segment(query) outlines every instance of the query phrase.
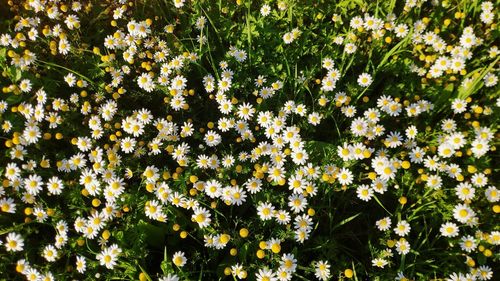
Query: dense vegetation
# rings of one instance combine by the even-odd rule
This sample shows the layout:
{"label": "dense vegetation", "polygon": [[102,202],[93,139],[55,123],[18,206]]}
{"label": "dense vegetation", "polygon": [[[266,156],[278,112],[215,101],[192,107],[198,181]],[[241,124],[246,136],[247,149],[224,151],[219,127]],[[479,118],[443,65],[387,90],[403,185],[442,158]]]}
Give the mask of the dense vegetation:
{"label": "dense vegetation", "polygon": [[473,0],[342,1],[158,0],[67,0],[0,0],[0,115],[2,150],[0,161],[0,280],[259,280],[496,280],[500,246],[498,171],[498,109],[500,102],[498,79],[498,2]]}

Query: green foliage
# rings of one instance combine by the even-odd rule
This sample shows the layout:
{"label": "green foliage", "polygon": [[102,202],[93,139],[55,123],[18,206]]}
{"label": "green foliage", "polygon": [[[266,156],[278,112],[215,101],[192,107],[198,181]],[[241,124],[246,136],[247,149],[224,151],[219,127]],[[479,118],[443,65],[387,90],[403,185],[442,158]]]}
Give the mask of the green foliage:
{"label": "green foliage", "polygon": [[[461,275],[480,280],[495,280],[499,263],[500,226],[496,223],[500,209],[497,185],[499,87],[498,82],[498,2],[449,0],[445,1],[284,0],[278,1],[220,0],[55,1],[0,1],[0,116],[2,147],[0,162],[0,271],[2,280],[149,280],[267,280],[290,275],[292,280],[458,280]],[[446,229],[447,222],[456,227],[456,235]],[[292,256],[291,264],[285,261],[286,253]],[[56,257],[47,253],[53,245]]]}

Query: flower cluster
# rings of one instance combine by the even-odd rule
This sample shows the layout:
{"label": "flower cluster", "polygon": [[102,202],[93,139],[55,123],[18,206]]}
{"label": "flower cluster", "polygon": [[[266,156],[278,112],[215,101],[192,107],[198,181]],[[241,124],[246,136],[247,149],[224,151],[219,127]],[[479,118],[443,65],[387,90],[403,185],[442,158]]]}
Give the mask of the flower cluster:
{"label": "flower cluster", "polygon": [[9,280],[22,277],[28,280],[90,279],[179,280],[228,278],[242,280],[341,280],[366,277],[384,280],[417,280],[437,277],[449,280],[492,280],[500,242],[500,228],[495,222],[500,211],[500,194],[495,181],[498,111],[498,59],[497,4],[486,0],[477,2],[408,0],[404,4],[360,2],[344,1],[309,6],[299,1],[224,1],[217,4],[204,1],[84,1],[32,0],[8,2],[8,19],[0,23],[0,83],[4,94],[0,98],[0,121],[5,150],[0,161],[0,211],[0,269]]}

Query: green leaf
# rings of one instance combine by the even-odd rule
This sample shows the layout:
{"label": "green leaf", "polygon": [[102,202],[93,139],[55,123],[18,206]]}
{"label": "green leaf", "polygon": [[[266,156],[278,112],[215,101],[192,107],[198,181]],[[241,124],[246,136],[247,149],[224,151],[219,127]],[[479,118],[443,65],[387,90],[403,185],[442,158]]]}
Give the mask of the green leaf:
{"label": "green leaf", "polygon": [[5,62],[6,60],[6,52],[7,52],[6,48],[0,48],[0,62]]}
{"label": "green leaf", "polygon": [[[472,84],[470,87],[464,88],[466,87],[461,87],[458,93],[458,98],[465,99],[479,90],[482,86],[481,82],[482,80],[486,75],[488,73],[492,70],[500,59],[500,56],[496,56],[498,57],[487,67],[481,68],[482,70],[481,74],[473,80]],[[478,70],[475,71],[479,71],[479,68]]]}
{"label": "green leaf", "polygon": [[21,79],[22,75],[22,71],[13,66],[10,66],[7,71],[8,74],[11,78],[13,82],[17,82]]}
{"label": "green leaf", "polygon": [[362,212],[360,212],[356,214],[339,222],[339,223],[332,227],[332,231],[333,230],[340,227],[345,224],[346,224],[351,221],[353,220],[362,214]]}
{"label": "green leaf", "polygon": [[138,223],[137,227],[140,232],[145,234],[146,236],[146,242],[153,247],[161,248],[165,245],[166,228],[161,228],[148,223],[142,220]]}
{"label": "green leaf", "polygon": [[147,273],[142,266],[138,264],[139,267],[141,271],[144,275],[148,281],[152,281],[152,279]]}
{"label": "green leaf", "polygon": [[7,103],[11,105],[16,104],[20,102],[21,102],[22,99],[22,95],[20,95],[10,94],[8,98],[6,100]]}

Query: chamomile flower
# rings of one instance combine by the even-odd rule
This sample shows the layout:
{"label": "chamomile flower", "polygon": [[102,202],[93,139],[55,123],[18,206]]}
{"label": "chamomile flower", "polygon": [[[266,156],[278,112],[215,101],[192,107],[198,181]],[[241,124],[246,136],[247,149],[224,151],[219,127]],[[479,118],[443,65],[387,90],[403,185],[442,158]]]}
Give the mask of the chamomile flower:
{"label": "chamomile flower", "polygon": [[43,253],[43,257],[49,262],[55,262],[58,257],[58,253],[55,247],[51,245],[48,245],[44,248]]}
{"label": "chamomile flower", "polygon": [[468,206],[464,204],[457,204],[453,210],[453,216],[458,222],[463,223],[467,223],[471,221],[475,217],[476,213]]}
{"label": "chamomile flower", "polygon": [[48,180],[48,181],[46,185],[48,192],[53,195],[57,195],[61,194],[64,188],[64,184],[63,183],[58,177],[54,176]]}
{"label": "chamomile flower", "polygon": [[[230,100],[228,100],[225,96],[221,94],[220,96],[219,93],[216,97],[216,99],[219,105],[219,111],[224,114],[228,114],[233,110],[233,106]],[[219,97],[220,99],[217,98]]]}
{"label": "chamomile flower", "polygon": [[247,103],[243,103],[238,107],[238,111],[235,113],[239,116],[238,117],[244,120],[250,120],[253,116],[255,112],[255,110],[251,104]]}
{"label": "chamomile flower", "polygon": [[495,17],[495,14],[490,11],[483,11],[480,15],[480,19],[483,23],[487,24],[491,24],[493,21]]}
{"label": "chamomile flower", "polygon": [[42,184],[43,186],[42,178],[38,175],[31,175],[27,177],[29,178],[24,179],[24,187],[29,194],[34,195],[36,196],[41,190],[42,192]]}
{"label": "chamomile flower", "polygon": [[463,183],[459,183],[455,189],[456,194],[460,199],[460,200],[464,201],[473,199],[475,194],[475,190],[472,186],[472,185],[466,182],[461,182]]}
{"label": "chamomile flower", "polygon": [[255,277],[257,281],[278,281],[276,277],[276,274],[271,270],[267,268],[260,268],[257,273],[256,271]]}
{"label": "chamomile flower", "polygon": [[295,272],[297,265],[297,261],[294,256],[295,255],[288,253],[290,254],[283,254],[283,256],[281,258],[280,264],[280,268],[282,268],[287,272],[292,273],[290,272]]}
{"label": "chamomile flower", "polygon": [[350,106],[345,106],[341,107],[341,111],[346,117],[351,118],[355,116],[357,111],[356,107],[349,105]]}
{"label": "chamomile flower", "polygon": [[[17,204],[16,206],[14,199],[7,197],[5,198],[0,198],[0,209],[2,212],[9,213],[15,213]],[[3,190],[0,190],[0,196],[2,192],[3,194]]]}
{"label": "chamomile flower", "polygon": [[322,64],[323,68],[324,68],[328,70],[332,69],[335,65],[334,61],[331,58],[327,57],[323,59]]}
{"label": "chamomile flower", "polygon": [[391,131],[387,136],[385,140],[386,146],[390,147],[391,148],[395,148],[401,145],[402,145],[402,137],[400,133],[396,131]]}
{"label": "chamomile flower", "polygon": [[460,245],[461,249],[468,253],[469,253],[476,249],[477,245],[477,244],[475,240],[472,236],[468,235],[464,236],[461,239]]}
{"label": "chamomile flower", "polygon": [[152,201],[147,201],[145,204],[144,211],[145,209],[145,214],[148,218],[153,219],[155,220],[159,218],[162,213],[162,210],[159,202],[155,200],[150,200]]}
{"label": "chamomile flower", "polygon": [[10,252],[15,252],[22,251],[24,247],[24,239],[18,234],[14,232],[11,232],[7,234],[6,239],[4,245],[7,251]]}
{"label": "chamomile flower", "polygon": [[286,270],[282,267],[280,267],[276,272],[276,276],[277,280],[282,281],[288,281],[292,279],[292,273]]}
{"label": "chamomile flower", "polygon": [[486,265],[481,265],[480,267],[479,265],[478,271],[476,274],[477,278],[478,278],[481,280],[490,280],[493,276],[493,269]]}
{"label": "chamomile flower", "polygon": [[130,137],[125,137],[127,138],[122,139],[120,143],[121,148],[124,153],[130,153],[134,151],[136,143],[137,143],[135,139]]}
{"label": "chamomile flower", "polygon": [[409,139],[415,139],[416,135],[417,137],[418,132],[417,128],[413,125],[409,126],[405,131],[406,137]]}
{"label": "chamomile flower", "polygon": [[117,262],[118,257],[121,252],[121,249],[115,244],[107,248],[104,248],[100,253],[96,255],[96,259],[99,261],[100,265],[102,265],[109,269],[113,269]]}
{"label": "chamomile flower", "polygon": [[151,92],[154,90],[155,86],[154,82],[153,81],[153,77],[148,73],[144,73],[140,75],[137,80],[138,86],[143,89],[147,92]]}
{"label": "chamomile flower", "polygon": [[173,255],[172,260],[172,262],[178,267],[182,267],[187,263],[187,259],[185,256],[184,252],[180,251],[178,251]]}
{"label": "chamomile flower", "polygon": [[455,223],[451,222],[445,222],[447,223],[443,223],[440,228],[441,235],[445,237],[454,237],[458,236],[459,232],[459,228],[458,227]]}
{"label": "chamomile flower", "polygon": [[350,27],[354,29],[357,29],[363,26],[364,23],[362,18],[358,16],[354,16],[350,21]]}
{"label": "chamomile flower", "polygon": [[205,185],[204,192],[211,198],[216,198],[220,196],[221,194],[221,190],[222,186],[221,185],[218,181],[214,180],[210,180],[205,183]]}
{"label": "chamomile flower", "polygon": [[442,184],[442,180],[440,176],[438,175],[429,175],[427,181],[426,186],[430,188],[438,189],[441,188]]}
{"label": "chamomile flower", "polygon": [[363,118],[357,118],[353,120],[350,127],[351,132],[356,136],[364,136],[368,130],[368,122]]}
{"label": "chamomile flower", "polygon": [[373,190],[367,185],[359,185],[356,191],[358,198],[359,198],[364,201],[368,201],[372,198],[373,194]]}
{"label": "chamomile flower", "polygon": [[275,208],[273,207],[271,203],[265,202],[267,203],[261,202],[260,202],[257,207],[257,212],[261,220],[269,220],[273,217]]}
{"label": "chamomile flower", "polygon": [[211,219],[210,220],[211,215],[209,211],[202,207],[195,207],[197,208],[193,208],[194,213],[192,216],[192,220],[193,220],[198,223],[199,227],[202,228],[206,227],[210,225]]}
{"label": "chamomile flower", "polygon": [[307,205],[307,199],[301,194],[292,194],[288,199],[288,205],[294,213],[299,213],[305,210],[305,209]]}
{"label": "chamomile flower", "polygon": [[305,150],[304,150],[300,148],[298,149],[296,149],[292,152],[291,157],[293,162],[298,165],[302,165],[306,164],[309,157]]}
{"label": "chamomile flower", "polygon": [[13,163],[8,163],[5,168],[4,175],[6,178],[12,181],[13,180],[19,178],[21,171],[21,169],[16,165],[18,164],[11,162]]}
{"label": "chamomile flower", "polygon": [[378,220],[376,223],[377,228],[381,231],[386,231],[390,229],[391,225],[391,219],[389,217],[385,217],[385,218]]}
{"label": "chamomile flower", "polygon": [[79,273],[83,273],[85,272],[87,267],[86,262],[86,261],[85,257],[81,256],[77,256],[76,259],[76,269]]}
{"label": "chamomile flower", "polygon": [[265,17],[269,15],[271,11],[271,7],[267,4],[265,4],[261,7],[260,12],[263,17]]}
{"label": "chamomile flower", "polygon": [[30,126],[27,126],[23,132],[23,138],[26,140],[27,144],[33,144],[38,142],[41,137],[41,132],[39,127],[34,125]]}
{"label": "chamomile flower", "polygon": [[268,169],[269,177],[274,181],[279,181],[283,179],[285,174],[285,171],[283,167],[277,163],[277,165],[275,166],[273,166]]}
{"label": "chamomile flower", "polygon": [[19,89],[23,92],[27,92],[31,91],[32,87],[31,81],[27,79],[23,79],[23,81],[22,79],[19,85]]}
{"label": "chamomile flower", "polygon": [[488,182],[488,178],[482,173],[477,173],[472,176],[471,181],[472,184],[477,187],[482,187],[486,186]]}
{"label": "chamomile flower", "polygon": [[170,273],[165,276],[159,278],[159,281],[178,281],[180,280],[178,276],[175,274]]}
{"label": "chamomile flower", "polygon": [[456,113],[462,113],[466,111],[467,109],[467,102],[464,100],[457,98],[458,99],[454,99],[452,103],[452,108],[455,114]]}
{"label": "chamomile flower", "polygon": [[[147,182],[156,182],[159,178],[159,170],[157,167],[153,166],[147,166],[144,170],[143,174],[142,174],[146,179]],[[116,189],[115,187],[114,189]]]}
{"label": "chamomile flower", "polygon": [[372,76],[367,73],[364,73],[360,74],[357,80],[358,84],[363,87],[367,87],[370,86],[373,81]]}
{"label": "chamomile flower", "polygon": [[174,4],[175,7],[178,8],[182,8],[184,6],[185,0],[173,0]]}
{"label": "chamomile flower", "polygon": [[500,199],[500,192],[496,187],[492,186],[491,186],[487,188],[484,193],[486,198],[489,202],[498,202]]}
{"label": "chamomile flower", "polygon": [[453,149],[458,149],[462,148],[465,144],[466,143],[465,138],[463,134],[459,132],[457,132],[448,136],[447,141],[447,143],[451,145]]}
{"label": "chamomile flower", "polygon": [[314,126],[318,125],[321,121],[322,120],[322,116],[318,113],[317,112],[313,112],[308,115],[308,119],[309,123],[313,125]]}
{"label": "chamomile flower", "polygon": [[358,47],[354,44],[352,43],[348,43],[345,45],[344,52],[348,54],[352,54],[356,52]]}
{"label": "chamomile flower", "polygon": [[294,231],[295,235],[294,237],[296,242],[300,243],[304,243],[305,240],[309,239],[310,231],[311,230],[305,229],[297,229]]}
{"label": "chamomile flower", "polygon": [[337,178],[338,178],[340,184],[344,185],[348,185],[352,184],[354,178],[352,173],[349,169],[345,168],[341,168],[340,170]]}
{"label": "chamomile flower", "polygon": [[399,24],[394,28],[394,32],[395,32],[397,37],[400,38],[405,38],[408,33],[408,26],[405,24]]}
{"label": "chamomile flower", "polygon": [[234,187],[231,187],[229,190],[229,200],[230,204],[236,205],[239,206],[243,204],[246,200],[247,194],[246,196],[246,191],[242,189],[238,186]]}
{"label": "chamomile flower", "polygon": [[206,144],[211,147],[216,146],[222,141],[222,139],[220,135],[214,131],[213,130],[209,130],[205,135],[204,139]]}
{"label": "chamomile flower", "polygon": [[401,236],[405,236],[408,235],[411,229],[409,223],[404,220],[400,221],[399,221],[394,229],[394,231],[397,235]]}
{"label": "chamomile flower", "polygon": [[315,275],[318,280],[326,280],[330,278],[331,277],[330,272],[330,264],[326,261],[321,260],[315,263]]}
{"label": "chamomile flower", "polygon": [[34,268],[30,268],[32,267],[28,268],[22,273],[26,276],[27,280],[32,281],[37,281],[42,279],[42,275],[39,271]]}
{"label": "chamomile flower", "polygon": [[406,239],[402,238],[397,241],[395,247],[396,245],[396,251],[401,255],[405,255],[409,253],[410,251],[410,245],[408,241]]}
{"label": "chamomile flower", "polygon": [[479,158],[485,155],[490,149],[490,147],[487,141],[479,139],[475,139],[471,144],[471,150],[475,157],[478,158]]}
{"label": "chamomile flower", "polygon": [[244,187],[252,194],[254,194],[260,191],[262,186],[262,182],[260,179],[256,178],[250,178],[245,182]]}
{"label": "chamomile flower", "polygon": [[377,258],[372,260],[372,265],[376,267],[383,268],[388,264],[388,261],[384,259],[380,258]]}
{"label": "chamomile flower", "polygon": [[424,160],[424,166],[431,171],[435,171],[437,170],[440,163],[439,158],[436,156],[427,156]]}
{"label": "chamomile flower", "polygon": [[60,54],[64,55],[68,54],[71,48],[71,46],[68,40],[64,39],[61,39],[59,42],[58,46],[59,52]]}

